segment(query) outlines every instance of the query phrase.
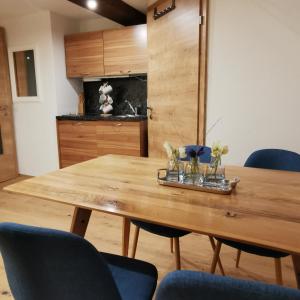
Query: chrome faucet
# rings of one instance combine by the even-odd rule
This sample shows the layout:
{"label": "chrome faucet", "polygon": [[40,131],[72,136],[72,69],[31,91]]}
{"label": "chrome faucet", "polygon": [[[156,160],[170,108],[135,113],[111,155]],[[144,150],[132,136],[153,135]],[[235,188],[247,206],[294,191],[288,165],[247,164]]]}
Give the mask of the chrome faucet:
{"label": "chrome faucet", "polygon": [[134,114],[135,116],[139,115],[137,113],[137,108],[134,108],[131,103],[127,100],[125,100],[125,103],[127,103]]}

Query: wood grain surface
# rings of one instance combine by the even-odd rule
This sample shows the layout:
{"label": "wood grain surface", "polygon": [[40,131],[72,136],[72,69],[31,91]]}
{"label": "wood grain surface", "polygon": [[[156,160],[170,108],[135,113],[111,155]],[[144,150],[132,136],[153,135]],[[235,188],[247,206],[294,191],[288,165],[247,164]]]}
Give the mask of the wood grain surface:
{"label": "wood grain surface", "polygon": [[[14,222],[31,225],[58,229],[68,231],[70,228],[74,207],[19,194],[4,192],[2,188],[15,182],[16,181],[10,181],[0,185],[0,222]],[[236,250],[225,245],[222,249],[221,258],[226,275],[238,278],[263,281],[269,283],[274,283],[274,260],[245,253],[242,254],[239,268],[235,267]],[[85,237],[88,240],[101,251],[118,254],[121,254],[122,222],[123,218],[95,211],[93,211]],[[159,277],[159,281],[168,273],[175,270],[175,266],[174,255],[170,251],[169,239],[151,234],[141,230],[136,254],[136,258],[140,259],[153,263],[158,269]],[[209,272],[212,259],[212,253],[211,246],[206,236],[193,233],[181,238],[181,255],[182,269]],[[296,283],[292,263],[291,256],[282,259],[283,269],[283,278],[285,286],[296,287]],[[12,296],[9,289],[2,260],[0,258],[0,296],[1,300],[11,300]],[[132,233],[130,246],[132,250],[134,236]],[[27,179],[26,177],[19,177],[18,182]],[[220,275],[218,267],[216,272]]]}
{"label": "wood grain surface", "polygon": [[[75,206],[127,217],[150,221],[159,224],[166,225],[199,233],[222,237],[296,254],[300,254],[300,177],[299,173],[237,167],[226,167],[227,177],[239,176],[241,180],[235,192],[230,195],[220,195],[167,187],[157,185],[156,174],[157,169],[165,166],[166,160],[113,155],[107,155],[48,174],[27,180],[4,188],[9,191],[42,198]],[[228,212],[235,217],[227,217]]]}
{"label": "wood grain surface", "polygon": [[[149,157],[164,157],[164,152],[161,145],[167,140],[175,146],[191,144],[197,144],[198,138],[199,73],[199,19],[200,5],[199,0],[176,0],[176,9],[164,16],[156,20],[153,20],[154,6],[148,8],[147,20],[148,32],[148,50],[149,54],[148,73],[148,104],[152,109],[152,120],[149,120]],[[160,1],[162,5],[171,1]]]}
{"label": "wood grain surface", "polygon": [[139,25],[118,29],[103,31],[104,45],[104,59],[105,75],[117,75],[132,74],[147,73],[148,60],[147,45],[147,25]]}
{"label": "wood grain surface", "polygon": [[65,49],[66,61],[67,77],[71,78],[100,76],[104,75],[103,47],[103,35],[102,31],[98,31],[94,32],[80,33],[65,36]]}
{"label": "wood grain surface", "polygon": [[57,132],[59,149],[60,165],[62,167],[66,167],[81,162],[98,157],[98,156],[108,154],[118,154],[138,156],[147,156],[147,121],[128,122],[118,121],[57,121]]}
{"label": "wood grain surface", "polygon": [[13,119],[13,110],[11,88],[8,59],[7,46],[6,41],[5,30],[0,27],[0,139],[2,139],[2,143],[3,151],[2,156],[0,153],[0,182],[8,180],[17,177],[18,173],[18,170],[16,154],[15,135]]}

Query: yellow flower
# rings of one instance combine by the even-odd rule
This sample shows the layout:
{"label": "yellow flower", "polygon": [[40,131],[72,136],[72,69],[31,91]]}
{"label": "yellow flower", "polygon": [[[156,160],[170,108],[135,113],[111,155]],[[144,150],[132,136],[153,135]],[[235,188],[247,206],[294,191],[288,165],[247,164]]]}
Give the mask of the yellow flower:
{"label": "yellow flower", "polygon": [[221,146],[219,142],[218,143],[214,143],[212,147],[212,148],[211,156],[214,157],[221,157],[223,155],[227,154],[229,150],[227,145],[223,146]]}
{"label": "yellow flower", "polygon": [[220,155],[222,152],[222,148],[220,144],[221,143],[214,143],[212,147],[212,151],[211,155],[214,157],[220,156]]}
{"label": "yellow flower", "polygon": [[224,147],[223,145],[222,154],[225,155],[229,152],[229,149],[227,145],[225,145]]}

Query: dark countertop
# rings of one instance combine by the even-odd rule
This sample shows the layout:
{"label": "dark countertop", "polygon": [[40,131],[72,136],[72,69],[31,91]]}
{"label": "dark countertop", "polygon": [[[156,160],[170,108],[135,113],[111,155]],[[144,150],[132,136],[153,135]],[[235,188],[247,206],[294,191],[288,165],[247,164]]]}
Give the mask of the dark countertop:
{"label": "dark countertop", "polygon": [[134,122],[138,121],[147,120],[147,116],[143,115],[128,117],[130,116],[113,116],[115,115],[110,116],[92,115],[77,115],[69,114],[71,115],[67,115],[57,116],[56,118],[57,120],[61,120],[90,121],[100,121],[98,120],[105,121],[136,121]]}

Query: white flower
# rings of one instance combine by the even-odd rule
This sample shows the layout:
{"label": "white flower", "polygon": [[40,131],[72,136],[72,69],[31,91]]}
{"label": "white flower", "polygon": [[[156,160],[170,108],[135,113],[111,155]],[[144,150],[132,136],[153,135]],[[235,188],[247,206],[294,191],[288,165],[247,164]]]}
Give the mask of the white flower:
{"label": "white flower", "polygon": [[173,148],[169,142],[165,142],[163,146],[165,148],[168,158],[171,158],[173,154]]}
{"label": "white flower", "polygon": [[183,159],[186,158],[187,154],[186,153],[186,148],[184,147],[180,147],[178,148],[179,152],[179,158]]}

